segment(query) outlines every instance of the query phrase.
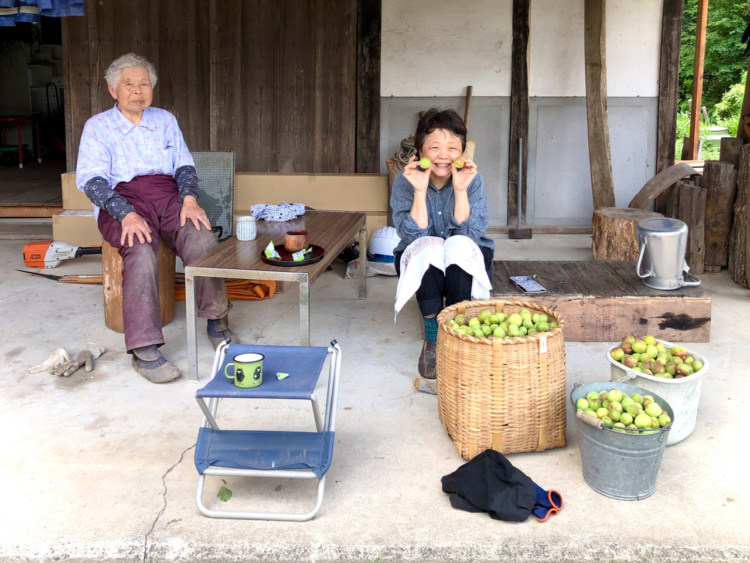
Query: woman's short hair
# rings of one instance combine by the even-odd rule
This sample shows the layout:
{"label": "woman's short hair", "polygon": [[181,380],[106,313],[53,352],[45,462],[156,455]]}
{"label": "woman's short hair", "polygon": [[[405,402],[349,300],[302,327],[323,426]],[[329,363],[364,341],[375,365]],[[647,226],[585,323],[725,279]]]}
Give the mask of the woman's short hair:
{"label": "woman's short hair", "polygon": [[450,132],[461,139],[462,149],[462,153],[466,148],[466,141],[467,129],[463,120],[455,111],[450,109],[441,111],[435,107],[426,111],[419,121],[417,127],[415,135],[415,146],[420,155],[425,138],[436,129],[443,129]]}
{"label": "woman's short hair", "polygon": [[155,87],[157,83],[157,74],[153,65],[144,57],[132,53],[128,53],[119,57],[110,64],[105,74],[105,79],[109,85],[115,88],[117,87],[120,77],[122,71],[127,68],[144,67],[148,72],[152,87]]}

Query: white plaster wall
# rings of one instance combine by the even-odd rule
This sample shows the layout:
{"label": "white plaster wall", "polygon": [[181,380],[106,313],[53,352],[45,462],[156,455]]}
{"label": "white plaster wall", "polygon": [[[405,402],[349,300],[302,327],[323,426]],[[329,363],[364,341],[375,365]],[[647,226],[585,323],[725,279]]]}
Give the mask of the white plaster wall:
{"label": "white plaster wall", "polygon": [[450,0],[382,0],[381,70],[381,96],[465,96],[466,86],[473,85],[473,96],[489,96],[508,95],[510,91],[512,27],[512,0],[472,0],[465,2]]}
{"label": "white plaster wall", "polygon": [[[385,97],[449,96],[464,95],[466,86],[472,85],[474,96],[509,96],[512,37],[512,0],[472,0],[462,5],[452,0],[382,0],[381,95]],[[531,0],[529,96],[571,97],[585,96],[583,29],[584,0]],[[607,69],[608,95],[612,97],[654,97],[658,95],[658,69],[661,27],[662,2],[655,0],[608,0],[607,5]]]}
{"label": "white plaster wall", "polygon": [[[584,54],[584,0],[531,0],[529,96],[585,97]],[[607,89],[609,97],[657,97],[661,33],[662,3],[655,0],[609,0],[607,4],[606,41],[607,73]]]}

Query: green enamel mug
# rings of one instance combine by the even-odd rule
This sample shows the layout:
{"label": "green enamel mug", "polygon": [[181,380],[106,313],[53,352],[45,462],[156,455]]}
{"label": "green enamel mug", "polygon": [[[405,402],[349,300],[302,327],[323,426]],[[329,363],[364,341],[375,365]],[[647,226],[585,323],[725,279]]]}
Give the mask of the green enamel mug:
{"label": "green enamel mug", "polygon": [[[243,353],[233,357],[233,361],[228,363],[225,368],[225,373],[226,377],[234,380],[235,386],[242,388],[253,388],[258,386],[262,383],[263,365],[264,355],[259,353]],[[228,372],[231,366],[234,372],[231,376]]]}

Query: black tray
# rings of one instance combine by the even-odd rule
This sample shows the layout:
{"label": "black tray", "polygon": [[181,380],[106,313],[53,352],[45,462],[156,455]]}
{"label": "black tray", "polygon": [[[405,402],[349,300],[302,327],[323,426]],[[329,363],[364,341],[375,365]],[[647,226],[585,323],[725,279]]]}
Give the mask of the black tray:
{"label": "black tray", "polygon": [[279,244],[274,247],[281,258],[268,258],[263,251],[261,257],[262,261],[268,264],[281,267],[293,267],[313,264],[318,262],[322,259],[326,252],[324,248],[316,245],[307,245],[312,249],[303,260],[298,261],[294,261],[291,254],[285,249],[283,244]]}

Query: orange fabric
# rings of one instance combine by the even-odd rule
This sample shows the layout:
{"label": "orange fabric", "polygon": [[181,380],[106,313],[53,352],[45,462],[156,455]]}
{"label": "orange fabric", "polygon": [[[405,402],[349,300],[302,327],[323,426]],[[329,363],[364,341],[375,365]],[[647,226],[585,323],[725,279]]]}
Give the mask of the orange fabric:
{"label": "orange fabric", "polygon": [[[226,281],[227,295],[229,300],[259,300],[271,298],[275,294],[276,288],[276,281],[270,280],[251,280],[234,279]],[[184,279],[178,278],[175,288],[175,301],[185,301],[185,288]]]}

